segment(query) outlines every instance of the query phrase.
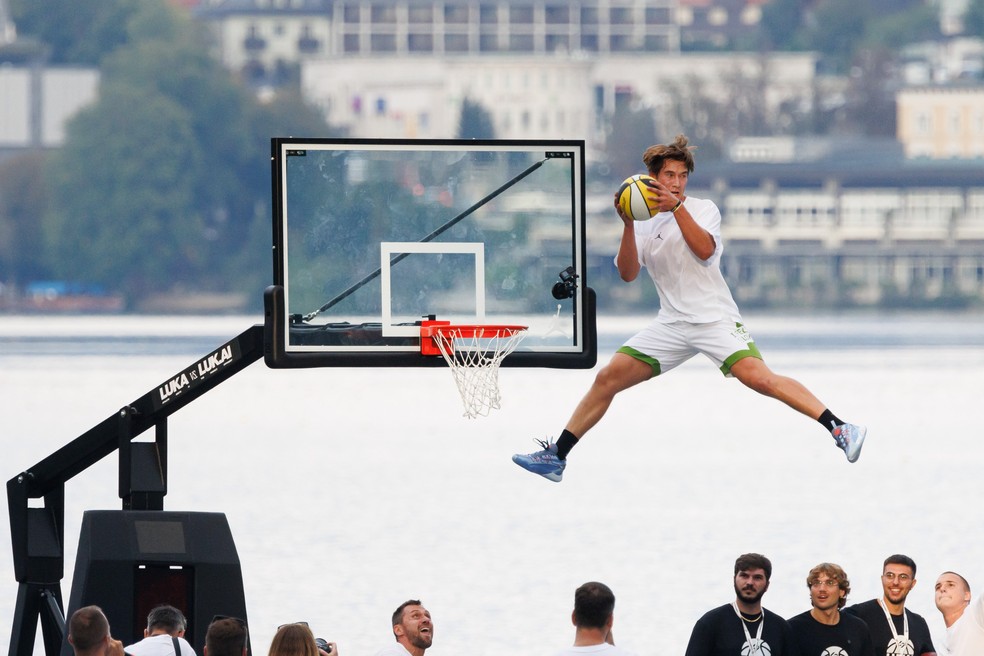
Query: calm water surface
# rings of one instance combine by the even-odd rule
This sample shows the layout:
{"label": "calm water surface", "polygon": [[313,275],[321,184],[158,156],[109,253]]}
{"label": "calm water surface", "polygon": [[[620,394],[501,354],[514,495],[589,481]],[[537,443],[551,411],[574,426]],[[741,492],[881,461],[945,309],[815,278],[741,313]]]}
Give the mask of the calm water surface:
{"label": "calm water surface", "polygon": [[[935,577],[946,568],[964,573],[976,591],[984,589],[981,393],[984,377],[984,316],[782,317],[745,316],[772,368],[803,381],[840,416],[870,425],[869,440],[859,463],[850,466],[818,425],[722,377],[703,358],[619,396],[607,417],[574,452],[560,486],[527,474],[510,462],[512,452],[534,450],[533,437],[555,436],[594,376],[594,371],[503,370],[504,407],[489,418],[466,420],[447,371],[414,369],[337,369],[273,371],[257,363],[169,419],[169,510],[226,512],[243,567],[254,652],[263,655],[278,624],[306,619],[318,635],[338,642],[343,656],[369,655],[392,639],[387,619],[405,598],[419,597],[432,612],[437,630],[431,655],[548,654],[570,643],[573,588],[588,580],[604,580],[616,593],[617,642],[641,655],[682,655],[694,621],[707,609],[731,600],[732,561],[745,550],[769,554],[776,568],[765,605],[788,617],[809,607],[806,572],[820,561],[838,562],[852,576],[851,602],[875,597],[882,558],[897,551],[910,554],[920,567],[909,606],[927,617],[936,637],[943,627],[931,597]],[[0,318],[0,402],[3,413],[5,481],[26,469],[260,319],[248,317],[201,320],[140,317],[50,319],[5,317]],[[69,596],[81,514],[86,509],[118,509],[115,454],[67,483],[65,599]],[[6,646],[17,593],[6,528],[0,534],[0,643]],[[601,362],[642,319],[604,320]]]}

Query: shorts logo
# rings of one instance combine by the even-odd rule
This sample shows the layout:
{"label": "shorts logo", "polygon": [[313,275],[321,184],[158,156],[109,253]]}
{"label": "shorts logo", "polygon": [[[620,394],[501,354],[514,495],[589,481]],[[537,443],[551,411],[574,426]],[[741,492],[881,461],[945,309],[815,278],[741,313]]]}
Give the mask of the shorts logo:
{"label": "shorts logo", "polygon": [[752,340],[751,336],[747,329],[741,324],[737,324],[735,330],[731,334],[739,341],[745,343],[751,342]]}

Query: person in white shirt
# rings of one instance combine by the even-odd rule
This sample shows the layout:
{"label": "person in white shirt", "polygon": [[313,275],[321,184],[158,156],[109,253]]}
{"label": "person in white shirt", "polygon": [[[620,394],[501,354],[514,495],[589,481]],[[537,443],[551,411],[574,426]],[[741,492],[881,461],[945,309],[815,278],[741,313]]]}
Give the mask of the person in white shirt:
{"label": "person in white shirt", "polygon": [[941,656],[981,656],[984,652],[984,595],[978,596],[977,600],[972,602],[970,586],[964,577],[954,572],[946,571],[938,578],[935,588],[935,603],[942,615],[947,628]]}
{"label": "person in white shirt", "polygon": [[377,652],[375,656],[423,656],[425,652],[432,644],[434,628],[430,613],[418,600],[408,600],[399,606],[393,614],[392,619],[392,626],[396,644],[391,644]]}
{"label": "person in white shirt", "polygon": [[627,282],[634,281],[645,267],[657,289],[660,305],[656,319],[617,350],[607,366],[602,368],[555,443],[538,439],[543,449],[534,453],[513,455],[514,463],[555,483],[562,479],[568,453],[603,416],[618,393],[674,369],[699,353],[706,355],[726,377],[734,377],[753,390],[776,399],[821,424],[852,463],[858,459],[867,429],[839,419],[800,382],[770,371],[743,321],[719,266],[723,249],[720,211],[712,201],[685,195],[690,173],[694,172],[694,159],[686,137],[680,134],[672,144],[650,146],[642,156],[651,177],[644,192],[652,217],[635,221],[620,205],[617,193],[614,207],[624,226],[615,263],[621,278]]}
{"label": "person in white shirt", "polygon": [[196,656],[196,652],[184,637],[187,627],[187,620],[181,610],[169,605],[160,605],[151,610],[148,616],[147,627],[144,631],[144,639],[125,648],[125,652],[131,656]]}
{"label": "person in white shirt", "polygon": [[612,656],[630,656],[629,653],[615,646],[613,633],[615,596],[608,586],[599,582],[587,582],[575,590],[574,607],[571,617],[572,622],[575,627],[575,638],[572,646],[558,652],[555,656],[575,656],[583,654],[600,654]]}

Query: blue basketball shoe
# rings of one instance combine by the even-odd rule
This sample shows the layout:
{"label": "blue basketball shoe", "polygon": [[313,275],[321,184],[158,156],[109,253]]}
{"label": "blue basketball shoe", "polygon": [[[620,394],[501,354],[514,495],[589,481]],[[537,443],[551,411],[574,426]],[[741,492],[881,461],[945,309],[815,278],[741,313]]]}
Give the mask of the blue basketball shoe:
{"label": "blue basketball shoe", "polygon": [[516,454],[511,458],[517,465],[533,473],[538,474],[554,482],[561,482],[567,460],[562,460],[557,457],[557,445],[538,439],[536,441],[542,446],[543,450],[528,454]]}
{"label": "blue basketball shoe", "polygon": [[845,452],[847,459],[851,464],[858,460],[866,435],[867,427],[850,424],[844,424],[833,429],[831,432],[837,446]]}

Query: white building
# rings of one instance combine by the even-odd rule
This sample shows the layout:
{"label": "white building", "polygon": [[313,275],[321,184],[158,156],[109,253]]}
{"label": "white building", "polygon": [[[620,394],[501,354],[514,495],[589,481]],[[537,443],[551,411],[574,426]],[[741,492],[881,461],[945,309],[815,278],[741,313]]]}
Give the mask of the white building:
{"label": "white building", "polygon": [[196,10],[196,17],[210,27],[215,43],[215,56],[229,69],[252,81],[266,81],[289,77],[289,71],[306,58],[323,56],[330,52],[332,21],[329,0],[203,0]]}
{"label": "white building", "polygon": [[99,72],[95,69],[31,66],[0,66],[0,134],[0,150],[42,147],[46,148],[61,146],[65,137],[65,123],[80,109],[96,101],[98,96]]}
{"label": "white building", "polygon": [[710,97],[723,102],[735,80],[762,83],[764,104],[773,109],[789,101],[811,102],[816,57],[808,53],[783,54],[765,58],[753,55],[689,53],[682,54],[591,57],[583,55],[558,55],[538,57],[514,55],[408,58],[381,56],[345,56],[306,61],[301,68],[302,90],[306,98],[322,109],[328,122],[356,138],[452,138],[456,135],[462,102],[467,98],[481,104],[492,116],[497,138],[585,139],[591,149],[602,146],[604,118],[614,112],[617,96],[630,97],[651,109],[657,126],[673,100],[672,89],[698,86]]}
{"label": "white building", "polygon": [[939,86],[906,88],[899,91],[896,96],[897,110],[897,136],[909,158],[953,159],[984,159],[984,85],[971,86]]}
{"label": "white building", "polygon": [[590,136],[593,115],[591,65],[587,61],[564,57],[531,60],[527,57],[503,55],[496,57],[451,57],[418,59],[410,63],[387,57],[350,57],[307,62],[302,68],[302,86],[305,97],[323,111],[329,123],[342,128],[352,137],[393,138],[453,138],[457,131],[462,103],[467,99],[480,104],[491,113],[497,138],[586,138]]}

